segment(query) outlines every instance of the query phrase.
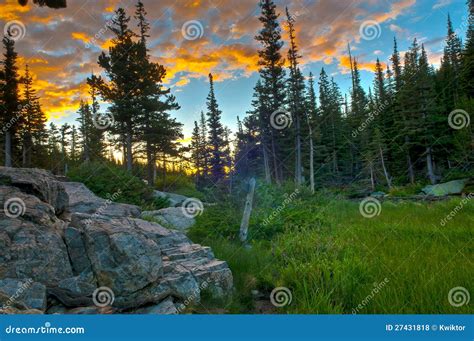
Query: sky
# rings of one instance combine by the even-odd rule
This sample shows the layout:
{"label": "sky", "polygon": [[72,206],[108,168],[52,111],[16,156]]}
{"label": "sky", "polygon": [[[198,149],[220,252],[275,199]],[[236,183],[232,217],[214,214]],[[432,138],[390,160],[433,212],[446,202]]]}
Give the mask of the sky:
{"label": "sky", "polygon": [[[216,96],[221,110],[223,123],[235,131],[237,116],[244,117],[250,106],[254,86],[258,79],[257,54],[259,45],[254,38],[260,28],[258,0],[142,0],[148,13],[147,17],[151,24],[149,47],[153,60],[164,65],[167,70],[165,84],[176,97],[181,109],[171,114],[184,124],[184,136],[189,139],[194,122],[205,108],[206,97],[209,91],[208,76],[210,72],[214,75]],[[368,89],[373,79],[373,69],[377,57],[384,63],[388,62],[393,49],[393,37],[397,38],[400,51],[404,52],[415,38],[425,45],[431,62],[436,68],[439,64],[445,42],[447,18],[450,14],[455,31],[464,39],[467,26],[467,7],[464,0],[275,0],[282,23],[286,5],[296,20],[296,36],[301,55],[302,71],[306,76],[311,72],[317,76],[323,66],[347,94],[350,84],[348,69],[347,44],[351,45],[352,52],[359,62],[364,87]],[[18,6],[17,0],[0,0],[0,27],[5,31],[9,26],[16,35],[16,49],[20,56],[21,74],[25,64],[29,66],[44,109],[49,119],[58,124],[75,122],[80,99],[88,100],[86,79],[91,73],[101,74],[97,61],[100,52],[108,50],[112,34],[107,26],[116,8],[123,7],[132,18],[130,25],[136,30],[133,14],[136,0],[68,0],[68,8],[55,10],[30,4],[25,7]],[[285,57],[288,49],[286,29],[283,25],[284,45],[281,52]],[[107,104],[102,102],[102,109],[106,110]]]}

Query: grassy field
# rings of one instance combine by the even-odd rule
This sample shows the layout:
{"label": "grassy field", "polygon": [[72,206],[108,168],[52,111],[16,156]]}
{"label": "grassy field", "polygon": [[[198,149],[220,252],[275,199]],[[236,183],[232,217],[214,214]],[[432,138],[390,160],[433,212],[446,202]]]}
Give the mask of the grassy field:
{"label": "grassy field", "polygon": [[[459,307],[452,306],[448,299],[451,288],[462,287],[474,296],[474,200],[453,199],[437,203],[384,201],[374,218],[366,218],[359,212],[360,202],[347,200],[329,193],[291,195],[292,190],[276,192],[265,188],[259,188],[250,227],[250,248],[243,247],[237,239],[242,210],[240,200],[206,208],[189,234],[192,240],[212,247],[217,257],[228,262],[234,274],[236,291],[233,297],[225,302],[207,302],[196,308],[196,312],[212,312],[212,308],[218,306],[228,313],[256,313],[260,312],[287,313],[356,313],[449,314],[474,313],[473,302]],[[291,303],[283,297],[283,307],[274,307],[269,300],[272,290],[278,287],[289,288]],[[451,212],[456,212],[451,220],[443,220]]]}

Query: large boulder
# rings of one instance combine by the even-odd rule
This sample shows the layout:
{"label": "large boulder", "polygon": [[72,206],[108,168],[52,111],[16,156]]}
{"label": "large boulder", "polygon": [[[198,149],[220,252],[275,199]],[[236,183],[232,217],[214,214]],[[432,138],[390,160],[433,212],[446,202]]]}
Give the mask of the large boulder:
{"label": "large boulder", "polygon": [[[192,302],[199,302],[202,290],[207,290],[215,296],[224,296],[232,291],[232,273],[225,262],[217,260],[210,249],[193,243],[182,233],[170,230],[159,224],[132,217],[140,215],[140,209],[131,205],[117,204],[98,198],[83,185],[75,183],[60,183],[50,173],[39,170],[20,170],[18,176],[8,168],[0,169],[0,203],[4,208],[0,213],[0,314],[25,313],[66,313],[77,314],[100,313],[177,313]],[[68,199],[65,205],[64,198]]]}
{"label": "large boulder", "polygon": [[189,214],[181,207],[170,207],[162,209],[153,211],[146,211],[142,212],[142,218],[147,219],[151,219],[159,223],[164,225],[166,227],[184,232],[186,231],[196,223],[194,217]]}
{"label": "large boulder", "polygon": [[456,180],[440,184],[427,186],[422,189],[422,192],[427,195],[439,197],[439,196],[454,195],[458,195],[462,193],[465,186],[469,181],[469,179],[463,179],[461,180]]}
{"label": "large boulder", "polygon": [[114,200],[121,195],[119,192],[111,194],[109,199],[104,199],[97,196],[84,185],[85,184],[74,182],[64,182],[63,185],[69,197],[69,212],[83,213],[116,217],[139,217],[141,211],[139,207],[134,205],[115,203]]}
{"label": "large boulder", "polygon": [[20,189],[23,192],[35,196],[40,200],[49,204],[54,208],[56,215],[61,214],[66,208],[68,206],[69,200],[68,196],[61,182],[58,181],[50,172],[39,169],[0,167],[0,184],[8,186],[13,186]]}
{"label": "large boulder", "polygon": [[168,199],[170,207],[178,207],[182,205],[188,198],[185,196],[173,193],[168,192],[164,192],[155,190],[152,194],[157,198]]}
{"label": "large boulder", "polygon": [[232,273],[225,262],[216,260],[210,248],[194,244],[183,234],[171,231],[155,223],[133,218],[115,218],[82,214],[73,214],[70,228],[80,231],[82,243],[78,243],[76,237],[74,244],[70,244],[70,240],[66,238],[69,250],[76,249],[72,254],[85,254],[91,263],[76,265],[73,260],[73,267],[85,271],[90,270],[97,281],[97,286],[110,288],[114,295],[114,306],[123,309],[128,309],[145,305],[156,304],[169,297],[184,301],[199,292],[203,284],[216,296],[223,296],[232,290]]}
{"label": "large boulder", "polygon": [[161,251],[155,242],[138,231],[135,227],[132,219],[125,218],[121,219],[104,216],[98,216],[79,213],[73,213],[71,222],[71,226],[81,231],[81,237],[84,247],[83,252],[90,261],[90,266],[99,286],[105,286],[113,290],[115,295],[123,296],[137,291],[158,280],[163,272],[162,266]]}
{"label": "large boulder", "polygon": [[55,285],[60,281],[73,275],[66,247],[63,241],[62,235],[65,223],[56,217],[54,208],[49,204],[40,200],[35,196],[21,192],[15,187],[0,186],[0,207],[5,207],[0,212],[0,278],[24,279],[31,278],[35,281],[47,285]]}

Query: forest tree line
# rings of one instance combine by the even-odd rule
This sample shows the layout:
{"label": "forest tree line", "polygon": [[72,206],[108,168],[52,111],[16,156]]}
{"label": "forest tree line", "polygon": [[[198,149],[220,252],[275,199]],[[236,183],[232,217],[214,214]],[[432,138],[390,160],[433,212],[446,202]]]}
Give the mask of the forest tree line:
{"label": "forest tree line", "polygon": [[[468,0],[468,27],[465,42],[459,37],[448,17],[446,42],[440,68],[436,69],[431,65],[424,45],[415,40],[402,57],[395,38],[393,53],[389,61],[376,63],[373,84],[368,90],[362,86],[358,59],[348,50],[350,65],[351,87],[348,94],[343,94],[338,85],[323,67],[316,78],[311,72],[307,76],[302,73],[301,55],[295,34],[296,19],[287,9],[282,20],[273,1],[261,0],[260,30],[254,38],[261,46],[258,52],[259,80],[255,86],[251,110],[241,119],[237,117],[237,130],[234,134],[220,122],[222,114],[215,94],[213,74],[209,74],[209,94],[206,100],[207,109],[194,124],[191,144],[186,147],[176,141],[183,138],[182,125],[169,114],[180,109],[176,99],[163,84],[166,73],[165,67],[152,59],[148,46],[150,27],[143,4],[138,0],[133,15],[133,23],[123,8],[118,8],[107,26],[113,34],[112,46],[96,60],[103,74],[88,77],[89,97],[81,100],[76,124],[48,125],[28,67],[20,74],[14,40],[7,33],[3,39],[4,55],[0,72],[0,104],[4,152],[2,156],[5,166],[47,168],[58,174],[67,174],[68,167],[88,162],[114,160],[114,152],[119,151],[123,158],[120,163],[130,172],[138,165],[144,165],[148,182],[155,183],[158,164],[164,165],[169,158],[184,164],[191,162],[197,184],[201,187],[227,183],[231,180],[260,177],[269,183],[280,184],[291,179],[297,186],[307,185],[314,191],[318,186],[365,182],[374,189],[378,186],[388,187],[420,181],[438,182],[451,172],[472,172],[474,142],[472,126],[468,124],[474,107],[474,0]],[[283,24],[289,35],[288,47],[281,37]],[[102,113],[98,101],[108,102],[108,109]],[[453,127],[453,119],[464,121],[464,127]]]}
{"label": "forest tree line", "polygon": [[[385,66],[378,58],[375,66],[373,85],[366,91],[362,86],[358,61],[348,48],[351,82],[350,93],[343,96],[339,87],[323,68],[320,72],[317,84],[313,74],[303,75],[301,69],[301,55],[296,42],[295,31],[296,20],[287,9],[284,23],[289,35],[289,44],[285,51],[276,5],[270,0],[261,0],[261,28],[255,39],[262,44],[259,53],[259,79],[254,89],[252,108],[242,120],[238,119],[238,128],[232,175],[245,179],[255,176],[263,178],[269,183],[279,184],[292,179],[296,185],[308,184],[313,192],[317,186],[346,184],[356,182],[367,184],[374,190],[378,185],[387,188],[421,181],[434,184],[451,174],[470,174],[474,159],[474,138],[470,119],[474,106],[474,0],[468,1],[469,16],[466,40],[464,44],[454,29],[451,20],[448,16],[446,42],[440,68],[436,69],[430,64],[426,48],[415,39],[402,57],[394,37],[393,54]],[[194,162],[200,177],[208,176],[217,165],[210,158],[212,143],[203,141],[205,127],[196,122],[193,137]]]}

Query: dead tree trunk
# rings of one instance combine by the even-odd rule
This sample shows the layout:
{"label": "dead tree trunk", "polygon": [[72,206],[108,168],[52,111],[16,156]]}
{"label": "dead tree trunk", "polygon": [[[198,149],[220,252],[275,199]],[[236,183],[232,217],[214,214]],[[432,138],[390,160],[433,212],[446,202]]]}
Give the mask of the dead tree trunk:
{"label": "dead tree trunk", "polygon": [[249,182],[249,190],[246,199],[243,216],[241,223],[239,236],[242,243],[245,243],[247,239],[248,233],[249,222],[252,209],[254,195],[256,182],[255,178],[251,178]]}

